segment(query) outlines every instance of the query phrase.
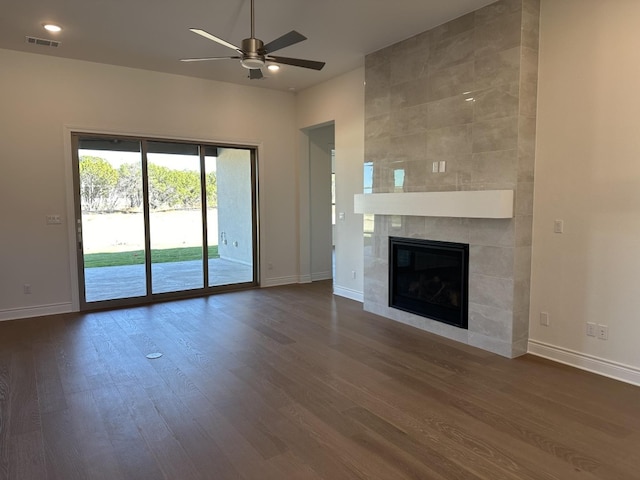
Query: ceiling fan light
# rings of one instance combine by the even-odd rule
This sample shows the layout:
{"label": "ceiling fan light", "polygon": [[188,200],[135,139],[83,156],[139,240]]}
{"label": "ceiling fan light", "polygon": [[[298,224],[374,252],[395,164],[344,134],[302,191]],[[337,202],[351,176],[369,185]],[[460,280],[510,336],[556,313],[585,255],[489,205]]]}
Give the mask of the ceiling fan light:
{"label": "ceiling fan light", "polygon": [[269,64],[267,68],[271,71],[278,71],[280,68],[280,66],[276,64]]}
{"label": "ceiling fan light", "polygon": [[259,58],[243,58],[242,60],[241,58],[241,63],[244,68],[251,69],[259,69],[263,67],[264,67],[265,63],[263,59]]}

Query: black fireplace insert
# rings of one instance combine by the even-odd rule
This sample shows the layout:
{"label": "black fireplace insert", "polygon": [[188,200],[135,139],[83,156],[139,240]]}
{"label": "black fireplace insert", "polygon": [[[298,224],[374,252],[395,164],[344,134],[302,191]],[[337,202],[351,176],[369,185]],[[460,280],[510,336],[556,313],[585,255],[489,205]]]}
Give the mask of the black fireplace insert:
{"label": "black fireplace insert", "polygon": [[462,328],[468,328],[468,266],[469,248],[468,244],[395,237],[389,237],[389,306],[395,308]]}

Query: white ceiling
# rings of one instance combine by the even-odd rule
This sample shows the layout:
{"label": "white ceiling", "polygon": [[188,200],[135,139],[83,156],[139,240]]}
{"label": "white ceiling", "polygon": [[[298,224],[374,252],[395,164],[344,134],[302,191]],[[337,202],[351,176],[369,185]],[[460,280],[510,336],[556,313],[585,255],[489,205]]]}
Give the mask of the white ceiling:
{"label": "white ceiling", "polygon": [[[238,46],[250,34],[250,0],[2,0],[0,12],[0,48],[58,56],[282,90],[292,89],[302,90],[363,65],[364,55],[412,36],[491,3],[496,0],[255,0],[255,36],[266,43],[291,30],[297,30],[309,39],[279,51],[275,55],[323,61],[327,64],[321,72],[284,65],[278,73],[265,72],[265,79],[249,80],[245,69],[235,60],[189,63],[180,62],[179,58],[235,55],[234,51],[190,32],[189,28],[201,28]],[[55,48],[26,44],[26,35],[61,41],[61,46]],[[59,23],[64,30],[57,34],[48,33],[41,27],[44,22]]]}

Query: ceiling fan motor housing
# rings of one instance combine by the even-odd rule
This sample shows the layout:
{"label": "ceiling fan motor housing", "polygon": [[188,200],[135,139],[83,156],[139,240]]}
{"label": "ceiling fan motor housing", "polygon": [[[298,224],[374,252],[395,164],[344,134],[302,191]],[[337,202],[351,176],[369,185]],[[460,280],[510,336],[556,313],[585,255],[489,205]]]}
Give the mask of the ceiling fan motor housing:
{"label": "ceiling fan motor housing", "polygon": [[242,53],[243,55],[241,61],[242,66],[248,69],[259,69],[265,65],[265,55],[260,53],[264,49],[264,44],[260,39],[254,38],[247,38],[242,41]]}

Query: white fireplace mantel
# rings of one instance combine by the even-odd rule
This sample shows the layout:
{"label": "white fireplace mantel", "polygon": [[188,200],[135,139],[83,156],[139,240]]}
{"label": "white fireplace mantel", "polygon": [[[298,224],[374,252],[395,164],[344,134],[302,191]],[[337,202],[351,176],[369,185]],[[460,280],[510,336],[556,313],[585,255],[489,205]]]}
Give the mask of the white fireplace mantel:
{"label": "white fireplace mantel", "polygon": [[354,194],[354,213],[366,214],[444,217],[469,218],[512,218],[514,209],[514,190],[485,190],[483,191],[413,192],[369,194]]}

